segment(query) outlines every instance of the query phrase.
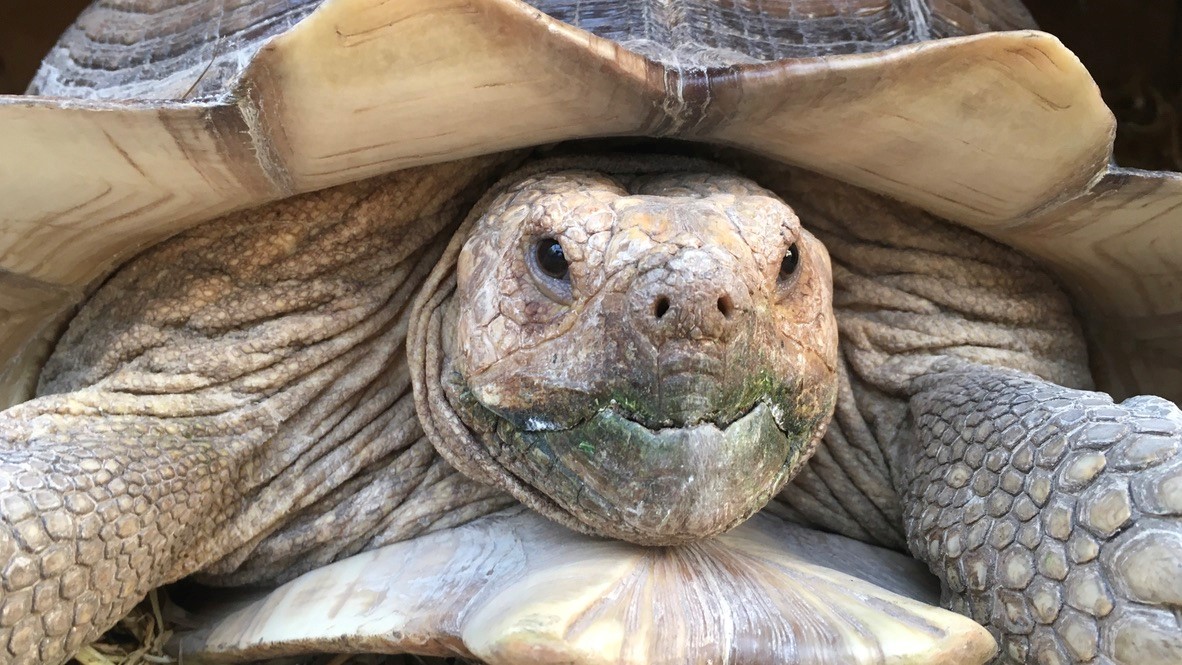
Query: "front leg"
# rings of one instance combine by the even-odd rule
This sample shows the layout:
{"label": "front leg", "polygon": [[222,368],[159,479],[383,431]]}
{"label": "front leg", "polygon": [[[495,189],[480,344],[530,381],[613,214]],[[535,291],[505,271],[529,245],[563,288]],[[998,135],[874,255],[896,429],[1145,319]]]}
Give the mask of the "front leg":
{"label": "front leg", "polygon": [[0,661],[13,665],[60,662],[129,611],[152,587],[194,571],[224,549],[235,536],[218,530],[232,512],[241,456],[227,440],[207,437],[184,440],[178,430],[193,427],[146,418],[92,417],[101,410],[101,392],[42,398],[0,414]]}
{"label": "front leg", "polygon": [[910,451],[902,451],[906,529],[911,549],[944,583],[945,603],[989,627],[999,639],[1002,663],[1182,663],[1182,446],[1182,414],[1176,405],[1156,397],[1136,397],[1117,405],[1105,394],[1068,389],[1017,372],[969,366],[919,379],[910,405],[918,442]]}
{"label": "front leg", "polygon": [[404,348],[409,302],[451,236],[449,231],[506,157],[493,157],[425,167],[296,197],[200,226],[149,250],[119,270],[82,307],[41,372],[40,397],[0,413],[0,664],[17,665],[61,662],[116,621],[152,588],[198,571],[216,582],[246,584],[289,577],[329,560],[459,523],[502,508],[509,499],[462,477],[440,460],[417,423]]}

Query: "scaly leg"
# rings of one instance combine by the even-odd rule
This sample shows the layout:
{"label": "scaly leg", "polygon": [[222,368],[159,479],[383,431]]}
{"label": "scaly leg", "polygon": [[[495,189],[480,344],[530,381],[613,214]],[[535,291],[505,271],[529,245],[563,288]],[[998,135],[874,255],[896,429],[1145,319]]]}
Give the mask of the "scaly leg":
{"label": "scaly leg", "polygon": [[0,660],[14,664],[60,662],[121,617],[154,586],[208,561],[227,541],[214,530],[232,515],[236,483],[240,482],[243,447],[218,436],[184,438],[206,426],[217,427],[212,417],[173,425],[161,419],[98,417],[104,406],[101,392],[40,399],[7,411],[0,423]]}
{"label": "scaly leg", "polygon": [[917,443],[901,452],[901,469],[910,470],[903,487],[909,547],[944,581],[945,602],[990,628],[999,639],[1002,663],[1112,662],[1154,665],[1182,663],[1182,451],[1182,414],[1176,405],[1156,397],[1137,397],[1115,405],[1107,395],[1064,388],[1021,373],[972,365],[920,378],[910,403]]}

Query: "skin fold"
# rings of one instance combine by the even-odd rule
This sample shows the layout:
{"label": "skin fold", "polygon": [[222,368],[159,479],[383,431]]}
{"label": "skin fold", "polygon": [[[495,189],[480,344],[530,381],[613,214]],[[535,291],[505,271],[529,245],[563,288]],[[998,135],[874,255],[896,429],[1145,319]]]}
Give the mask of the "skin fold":
{"label": "skin fold", "polygon": [[[717,534],[759,510],[866,541],[908,550],[944,581],[944,603],[971,616],[998,636],[1003,662],[1114,661],[1179,662],[1182,642],[1173,616],[1182,598],[1170,580],[1178,565],[1182,413],[1166,401],[1138,397],[1119,406],[1091,391],[1082,336],[1065,295],[1032,261],[916,210],[821,177],[748,159],[738,173],[708,162],[667,158],[571,158],[517,168],[517,156],[500,156],[419,168],[294,198],[210,223],[146,251],[109,279],[80,310],[44,369],[38,398],[0,413],[0,643],[12,663],[59,663],[114,622],[152,588],[194,573],[210,584],[272,583],[349,555],[461,525],[519,502],[576,530],[644,543],[673,543]],[[539,240],[562,245],[569,281],[538,267]]]}

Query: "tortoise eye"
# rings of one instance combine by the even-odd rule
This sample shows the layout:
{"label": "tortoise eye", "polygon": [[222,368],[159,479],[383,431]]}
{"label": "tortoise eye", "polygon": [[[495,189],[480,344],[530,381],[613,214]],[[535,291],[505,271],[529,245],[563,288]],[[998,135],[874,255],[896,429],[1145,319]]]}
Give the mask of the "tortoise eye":
{"label": "tortoise eye", "polygon": [[545,238],[536,243],[535,254],[537,265],[544,274],[552,278],[565,281],[569,278],[569,266],[563,250],[559,242],[552,238]]}
{"label": "tortoise eye", "polygon": [[799,265],[800,255],[797,243],[793,243],[789,248],[781,262],[779,273],[779,281],[785,281],[791,277],[796,272]]}

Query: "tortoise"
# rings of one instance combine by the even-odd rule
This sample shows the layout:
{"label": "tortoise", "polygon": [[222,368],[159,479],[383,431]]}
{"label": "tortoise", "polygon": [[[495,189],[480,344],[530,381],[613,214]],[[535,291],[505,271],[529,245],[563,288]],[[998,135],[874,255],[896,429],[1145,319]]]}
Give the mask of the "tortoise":
{"label": "tortoise", "polygon": [[[1022,662],[1179,662],[1178,581],[1182,372],[1178,364],[1182,184],[1176,174],[1124,170],[1109,163],[1114,123],[1082,65],[1011,0],[621,3],[499,0],[186,3],[99,0],[61,37],[26,96],[0,99],[4,202],[0,465],[0,638],[12,663],[59,662],[94,638],[152,588],[191,574],[224,586],[296,581],[180,643],[226,660],[320,649],[395,649],[508,662],[798,661],[809,662],[985,661]],[[989,630],[936,609],[910,563],[893,550],[910,552],[940,580],[940,602]]]}

